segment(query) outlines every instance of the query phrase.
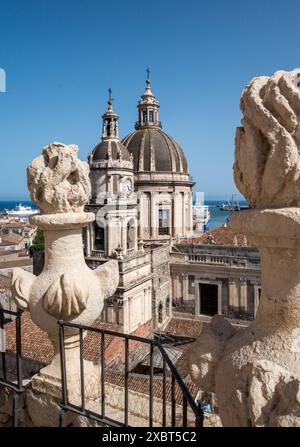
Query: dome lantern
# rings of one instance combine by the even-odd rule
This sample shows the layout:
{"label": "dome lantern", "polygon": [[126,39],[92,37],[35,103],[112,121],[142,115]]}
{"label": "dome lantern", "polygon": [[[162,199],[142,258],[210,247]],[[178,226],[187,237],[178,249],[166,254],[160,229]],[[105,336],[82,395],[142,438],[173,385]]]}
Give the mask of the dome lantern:
{"label": "dome lantern", "polygon": [[145,91],[138,103],[138,120],[135,126],[136,130],[148,127],[155,127],[162,128],[161,124],[159,120],[159,103],[156,99],[151,90],[150,74],[150,70],[151,69],[147,68],[147,72],[146,87]]}
{"label": "dome lantern", "polygon": [[107,102],[108,104],[108,108],[106,112],[102,115],[103,124],[102,125],[102,141],[109,139],[119,139],[118,124],[118,118],[119,118],[118,114],[113,111],[112,106],[113,103],[112,92],[111,88],[108,89],[109,94],[109,98]]}
{"label": "dome lantern", "polygon": [[102,116],[102,138],[100,143],[96,145],[89,155],[89,159],[91,163],[103,162],[108,163],[112,166],[126,165],[126,168],[132,169],[133,165],[133,157],[119,140],[119,134],[118,121],[119,117],[117,113],[113,111],[112,103],[113,105],[112,90],[108,88],[109,96],[107,103],[108,107]]}

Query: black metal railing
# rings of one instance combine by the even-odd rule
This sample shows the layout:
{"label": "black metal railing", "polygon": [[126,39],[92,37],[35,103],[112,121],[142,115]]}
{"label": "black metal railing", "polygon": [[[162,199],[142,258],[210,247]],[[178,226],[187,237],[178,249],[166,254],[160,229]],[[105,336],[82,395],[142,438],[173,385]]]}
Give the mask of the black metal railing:
{"label": "black metal railing", "polygon": [[[19,416],[20,404],[19,400],[20,394],[24,392],[23,382],[22,361],[21,336],[21,319],[22,311],[19,310],[15,311],[7,310],[0,308],[0,349],[1,355],[0,382],[0,386],[8,388],[12,391],[12,426],[17,427],[19,424]],[[11,372],[8,371],[7,363],[6,340],[5,333],[6,315],[15,318],[15,355],[16,365],[14,377],[10,378]]]}
{"label": "black metal railing", "polygon": [[[65,426],[65,416],[67,412],[72,412],[76,414],[84,416],[108,426],[117,427],[124,427],[129,426],[129,378],[130,374],[129,365],[129,342],[139,342],[149,346],[150,363],[149,376],[149,406],[148,417],[149,427],[153,427],[154,423],[154,365],[153,360],[154,348],[157,347],[162,357],[162,400],[162,416],[159,425],[166,428],[170,422],[172,427],[176,427],[176,412],[180,406],[182,412],[181,426],[188,427],[188,409],[193,416],[195,427],[202,427],[204,416],[200,402],[196,402],[183,379],[169,357],[163,346],[158,340],[150,339],[128,334],[112,331],[107,329],[85,326],[77,324],[59,321],[60,358],[61,362],[62,397],[59,421],[61,426]],[[106,403],[105,399],[107,366],[105,360],[105,336],[118,337],[124,339],[124,417],[122,421],[111,419],[106,414]],[[99,412],[92,411],[86,408],[85,389],[84,358],[83,335],[84,331],[100,334],[100,367],[101,373],[100,382],[101,396],[99,404]],[[79,339],[80,371],[81,397],[81,403],[76,405],[68,400],[67,367],[65,353],[65,328],[69,328],[78,329]],[[170,418],[168,418],[167,405],[168,405],[167,390],[171,386],[171,396],[169,396]],[[177,402],[178,393],[181,393],[180,405]]]}

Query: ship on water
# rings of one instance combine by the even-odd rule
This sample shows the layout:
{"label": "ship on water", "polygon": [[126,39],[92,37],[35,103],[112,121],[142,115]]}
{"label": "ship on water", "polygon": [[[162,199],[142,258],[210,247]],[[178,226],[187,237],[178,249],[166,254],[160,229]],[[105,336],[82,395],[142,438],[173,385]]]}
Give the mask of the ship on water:
{"label": "ship on water", "polygon": [[231,202],[228,197],[226,203],[221,203],[219,206],[220,210],[223,211],[239,211],[244,210],[249,208],[249,206],[247,205],[240,205],[237,194],[232,194]]}
{"label": "ship on water", "polygon": [[208,223],[210,219],[210,214],[209,207],[208,205],[204,205],[204,200],[202,199],[202,195],[198,193],[196,193],[196,200],[194,205],[193,206],[193,215],[194,229],[197,231],[205,231],[207,228]]}
{"label": "ship on water", "polygon": [[11,210],[5,209],[5,215],[13,217],[18,217],[22,218],[29,217],[31,216],[39,213],[39,210],[35,209],[34,209],[30,206],[23,206],[21,203],[15,207],[16,208]]}

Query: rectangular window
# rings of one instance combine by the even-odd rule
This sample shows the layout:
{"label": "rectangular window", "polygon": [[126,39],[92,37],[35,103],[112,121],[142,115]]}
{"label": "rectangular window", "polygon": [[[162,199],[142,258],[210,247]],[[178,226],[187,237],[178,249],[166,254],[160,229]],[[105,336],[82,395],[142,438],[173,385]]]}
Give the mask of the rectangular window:
{"label": "rectangular window", "polygon": [[147,111],[144,111],[143,114],[143,123],[146,124],[147,122]]}
{"label": "rectangular window", "polygon": [[169,210],[161,209],[159,211],[159,224],[158,228],[159,232],[159,235],[168,235],[170,234],[169,223]]}
{"label": "rectangular window", "polygon": [[115,175],[113,177],[113,194],[118,194],[118,177],[119,176]]}
{"label": "rectangular window", "polygon": [[150,111],[149,114],[149,122],[152,123],[153,123],[153,111]]}
{"label": "rectangular window", "polygon": [[200,314],[205,315],[213,316],[218,313],[218,286],[214,284],[210,284],[200,283],[199,285],[200,307]]}

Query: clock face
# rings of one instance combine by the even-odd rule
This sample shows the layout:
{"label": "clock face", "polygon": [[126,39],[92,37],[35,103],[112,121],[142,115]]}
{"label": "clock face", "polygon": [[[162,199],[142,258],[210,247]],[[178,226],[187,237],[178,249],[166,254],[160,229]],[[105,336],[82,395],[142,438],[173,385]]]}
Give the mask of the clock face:
{"label": "clock face", "polygon": [[129,179],[127,179],[125,183],[125,191],[128,195],[129,194],[132,192],[132,181]]}

